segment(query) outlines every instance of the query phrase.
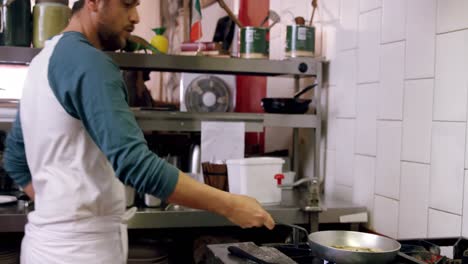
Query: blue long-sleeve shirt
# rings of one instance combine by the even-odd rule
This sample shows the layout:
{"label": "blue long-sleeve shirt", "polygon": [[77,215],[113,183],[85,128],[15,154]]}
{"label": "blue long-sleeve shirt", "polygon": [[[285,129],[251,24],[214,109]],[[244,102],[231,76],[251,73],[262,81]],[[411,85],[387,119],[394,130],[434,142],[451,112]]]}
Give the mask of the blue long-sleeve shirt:
{"label": "blue long-sleeve shirt", "polygon": [[[83,35],[77,32],[66,32],[60,38],[48,57],[38,55],[38,60],[43,60],[43,73],[38,65],[31,64],[31,68],[26,81],[26,86],[30,86],[37,81],[37,85],[46,85],[39,81],[42,77],[46,78],[53,95],[63,109],[57,111],[64,110],[71,120],[79,120],[84,129],[112,166],[118,179],[128,185],[135,187],[137,191],[152,194],[163,199],[167,198],[173,191],[178,179],[178,169],[169,164],[150,151],[142,133],[127,103],[127,92],[119,69],[113,61],[104,53],[94,48]],[[35,162],[27,159],[36,159],[41,157],[31,152],[28,156],[28,145],[35,140],[33,133],[41,134],[52,132],[43,130],[40,124],[32,126],[28,120],[29,128],[34,127],[35,132],[28,131],[29,136],[28,140],[23,140],[23,119],[26,114],[29,120],[36,118],[32,110],[17,116],[12,128],[7,137],[4,158],[5,169],[13,180],[22,187],[28,184],[35,176],[28,163]],[[37,89],[38,94],[33,96],[26,94],[30,90],[26,89],[24,96],[29,97],[28,102],[21,101],[21,109],[26,108],[33,104],[37,106],[40,112],[42,101],[44,109],[49,107],[47,95],[40,93],[41,89]],[[56,144],[61,139],[48,138],[42,139],[37,140],[46,140],[43,144]],[[39,114],[37,118],[43,118]],[[68,164],[58,164],[64,166]]]}

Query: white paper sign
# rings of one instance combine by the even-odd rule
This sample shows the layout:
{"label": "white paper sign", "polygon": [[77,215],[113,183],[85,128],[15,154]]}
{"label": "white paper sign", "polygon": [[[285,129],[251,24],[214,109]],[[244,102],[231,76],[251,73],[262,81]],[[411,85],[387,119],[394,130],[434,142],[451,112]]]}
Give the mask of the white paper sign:
{"label": "white paper sign", "polygon": [[230,159],[239,159],[244,158],[245,138],[245,123],[233,122],[202,122],[201,127],[201,162],[224,161]]}

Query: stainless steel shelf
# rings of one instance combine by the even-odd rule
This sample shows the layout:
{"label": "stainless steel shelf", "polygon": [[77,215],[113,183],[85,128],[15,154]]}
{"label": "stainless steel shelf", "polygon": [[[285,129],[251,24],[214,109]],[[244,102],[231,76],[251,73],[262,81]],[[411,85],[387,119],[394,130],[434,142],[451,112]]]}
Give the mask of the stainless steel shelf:
{"label": "stainless steel shelf", "polygon": [[[264,127],[281,127],[314,128],[317,126],[317,117],[313,115],[293,115],[271,114],[234,113],[204,113],[182,112],[171,112],[149,111],[134,110],[137,121],[142,130],[151,131],[184,131],[188,132],[201,131],[201,121],[234,122],[245,122],[247,132],[262,132]],[[0,108],[0,130],[9,130],[16,115],[16,110],[9,108],[6,109]]]}
{"label": "stainless steel shelf", "polygon": [[200,131],[202,121],[233,122],[245,122],[246,126],[246,131],[251,132],[262,132],[264,127],[287,127],[310,128],[314,128],[318,125],[317,117],[313,115],[292,115],[270,114],[235,113],[204,113],[182,112],[166,112],[144,111],[135,111],[135,115],[140,126],[143,130],[164,131]]}
{"label": "stainless steel shelf", "polygon": [[40,51],[40,49],[31,48],[23,47],[19,47],[1,46],[0,49],[0,64],[5,64],[24,65],[28,65],[31,61]]}
{"label": "stainless steel shelf", "polygon": [[[321,60],[313,58],[293,58],[285,60],[279,60],[257,59],[253,60],[237,58],[221,58],[201,56],[194,56],[138,54],[132,53],[121,53],[109,52],[109,54],[121,69],[141,69],[166,72],[192,72],[201,73],[232,74],[266,76],[292,75],[299,76],[317,76],[318,64]],[[36,56],[40,49],[36,49],[21,47],[0,47],[0,64],[11,64],[28,65],[32,59]]]}

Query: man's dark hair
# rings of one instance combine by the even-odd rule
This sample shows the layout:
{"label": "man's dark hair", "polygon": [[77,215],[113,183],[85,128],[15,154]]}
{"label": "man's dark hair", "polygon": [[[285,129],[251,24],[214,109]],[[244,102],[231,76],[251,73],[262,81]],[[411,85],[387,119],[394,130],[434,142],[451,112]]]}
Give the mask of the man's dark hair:
{"label": "man's dark hair", "polygon": [[76,1],[73,5],[72,10],[72,15],[76,13],[81,10],[84,6],[85,2],[85,0],[80,0]]}

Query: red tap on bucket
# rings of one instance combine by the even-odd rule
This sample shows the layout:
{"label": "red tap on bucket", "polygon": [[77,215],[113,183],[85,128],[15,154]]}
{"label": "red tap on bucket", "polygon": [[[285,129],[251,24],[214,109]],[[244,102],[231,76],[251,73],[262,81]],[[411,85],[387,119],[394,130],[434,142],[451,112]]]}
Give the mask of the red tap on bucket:
{"label": "red tap on bucket", "polygon": [[277,185],[281,185],[282,184],[282,180],[286,177],[282,174],[276,174],[274,177],[274,179],[278,180],[277,181]]}

